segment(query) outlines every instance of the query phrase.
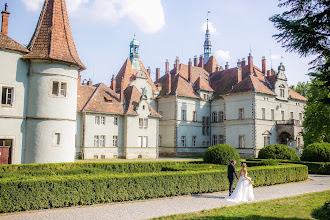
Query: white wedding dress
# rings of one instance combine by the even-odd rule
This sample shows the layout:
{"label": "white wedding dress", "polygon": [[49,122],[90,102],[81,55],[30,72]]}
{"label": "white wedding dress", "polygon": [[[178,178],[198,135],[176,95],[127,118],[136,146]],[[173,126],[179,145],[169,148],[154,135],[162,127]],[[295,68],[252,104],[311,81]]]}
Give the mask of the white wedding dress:
{"label": "white wedding dress", "polygon": [[252,201],[254,198],[253,187],[249,180],[251,180],[251,178],[250,177],[246,177],[249,179],[245,179],[243,175],[242,175],[239,180],[234,191],[231,195],[231,196],[225,198],[227,201],[236,202],[236,203],[241,202],[245,202]]}

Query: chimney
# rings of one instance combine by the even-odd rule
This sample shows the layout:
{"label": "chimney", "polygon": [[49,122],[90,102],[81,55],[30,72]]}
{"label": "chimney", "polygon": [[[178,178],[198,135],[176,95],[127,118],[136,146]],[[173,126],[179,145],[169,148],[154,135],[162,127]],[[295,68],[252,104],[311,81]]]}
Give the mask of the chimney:
{"label": "chimney", "polygon": [[90,78],[89,79],[87,83],[88,86],[92,86],[92,82]]}
{"label": "chimney", "polygon": [[215,71],[218,72],[220,70],[220,66],[218,65],[217,64]]}
{"label": "chimney", "polygon": [[199,65],[198,66],[202,68],[204,68],[204,59],[203,55],[200,55],[199,60]]}
{"label": "chimney", "polygon": [[8,6],[6,2],[5,6],[5,10],[1,12],[2,14],[2,24],[1,31],[4,35],[8,35],[8,23],[10,12],[7,11],[7,8]]}
{"label": "chimney", "polygon": [[169,63],[167,59],[166,58],[165,67],[165,74],[169,74]]}
{"label": "chimney", "polygon": [[267,76],[271,76],[272,75],[271,70],[268,70],[267,72]]}
{"label": "chimney", "polygon": [[150,76],[151,71],[150,66],[148,66],[147,71],[148,75]]}
{"label": "chimney", "polygon": [[194,57],[194,66],[198,66],[198,59],[196,54]]}
{"label": "chimney", "polygon": [[241,65],[241,66],[245,66],[246,64],[245,58],[242,58]]}
{"label": "chimney", "polygon": [[239,61],[237,64],[237,83],[241,82],[242,80],[242,71],[241,64]]}
{"label": "chimney", "polygon": [[116,89],[116,80],[113,74],[111,82],[111,87],[110,88],[115,91]]}
{"label": "chimney", "polygon": [[253,74],[253,58],[251,54],[251,52],[248,57],[248,61],[249,71],[250,74]]}
{"label": "chimney", "polygon": [[188,66],[188,81],[191,82],[191,75],[192,63],[191,59],[189,59]]}
{"label": "chimney", "polygon": [[266,74],[266,59],[264,55],[262,58],[262,72],[265,76]]}
{"label": "chimney", "polygon": [[82,85],[86,85],[87,84],[87,80],[85,78],[82,83]]}
{"label": "chimney", "polygon": [[81,84],[81,76],[79,72],[78,75],[78,83],[77,81],[79,87]]}
{"label": "chimney", "polygon": [[179,62],[179,58],[177,55],[175,62],[175,74],[178,74],[179,70],[179,64],[180,66]]}
{"label": "chimney", "polygon": [[171,74],[167,74],[167,93],[170,93],[171,91]]}
{"label": "chimney", "polygon": [[156,68],[156,82],[160,77],[160,68]]}
{"label": "chimney", "polygon": [[120,102],[123,103],[124,101],[124,87],[123,89],[124,85],[124,82],[122,77],[121,81],[120,92]]}
{"label": "chimney", "polygon": [[227,61],[226,63],[225,68],[225,70],[229,69],[229,65]]}

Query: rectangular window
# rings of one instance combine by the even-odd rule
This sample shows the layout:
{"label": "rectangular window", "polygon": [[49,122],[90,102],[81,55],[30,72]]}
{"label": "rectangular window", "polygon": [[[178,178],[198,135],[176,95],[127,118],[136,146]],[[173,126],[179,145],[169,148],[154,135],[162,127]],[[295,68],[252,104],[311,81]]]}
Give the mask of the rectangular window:
{"label": "rectangular window", "polygon": [[202,117],[202,134],[205,135],[209,135],[210,122],[210,118],[208,117]]}
{"label": "rectangular window", "polygon": [[271,120],[274,120],[274,109],[271,109]]}
{"label": "rectangular window", "polygon": [[300,143],[300,138],[297,138],[297,148],[300,148],[301,142]]}
{"label": "rectangular window", "polygon": [[100,116],[95,116],[95,124],[100,124]]}
{"label": "rectangular window", "polygon": [[186,147],[186,136],[181,136],[181,145],[182,147]]}
{"label": "rectangular window", "polygon": [[142,136],[138,136],[138,147],[142,147],[143,145],[143,137]]}
{"label": "rectangular window", "polygon": [[147,128],[148,126],[148,119],[145,118],[144,121],[144,128]]}
{"label": "rectangular window", "polygon": [[224,115],[223,111],[219,111],[218,116],[218,118],[219,122],[225,121],[224,120]]}
{"label": "rectangular window", "polygon": [[267,146],[267,138],[268,137],[264,136],[264,147]]}
{"label": "rectangular window", "polygon": [[13,100],[13,90],[15,89],[11,88],[3,87],[2,90],[2,98],[1,103],[4,105],[8,105],[12,106]]}
{"label": "rectangular window", "polygon": [[163,136],[159,135],[159,146],[162,146],[162,137]]}
{"label": "rectangular window", "polygon": [[217,145],[217,135],[213,135],[212,138],[212,145]]}
{"label": "rectangular window", "polygon": [[67,95],[67,83],[63,82],[55,81],[53,81],[52,88],[52,94],[53,96],[57,96],[66,97]]}
{"label": "rectangular window", "polygon": [[262,108],[262,119],[265,119],[265,108]]}
{"label": "rectangular window", "polygon": [[239,136],[239,147],[240,149],[245,148],[245,136]]}
{"label": "rectangular window", "polygon": [[293,119],[293,112],[290,112],[290,119]]}
{"label": "rectangular window", "polygon": [[302,120],[302,113],[299,113],[299,120]]}
{"label": "rectangular window", "polygon": [[212,122],[217,122],[217,112],[212,112]]}
{"label": "rectangular window", "polygon": [[244,108],[239,108],[239,119],[242,120],[244,119]]}
{"label": "rectangular window", "polygon": [[284,116],[284,111],[282,109],[281,114],[281,120],[284,120],[285,116],[284,118],[285,114]]}
{"label": "rectangular window", "polygon": [[148,138],[149,137],[145,136],[143,138],[143,147],[148,147]]}
{"label": "rectangular window", "polygon": [[272,144],[270,142],[270,136],[268,136],[267,139],[268,143],[267,141],[267,145],[268,145]]}
{"label": "rectangular window", "polygon": [[58,146],[62,143],[60,142],[61,140],[60,133],[55,133],[54,136],[54,145]]}
{"label": "rectangular window", "polygon": [[219,144],[224,144],[224,136],[223,135],[219,135]]}
{"label": "rectangular window", "polygon": [[105,118],[106,117],[102,116],[100,118],[100,123],[104,125],[105,125]]}
{"label": "rectangular window", "polygon": [[197,120],[197,111],[193,111],[193,121],[196,122]]}
{"label": "rectangular window", "polygon": [[114,135],[113,138],[113,147],[118,147],[118,136]]}
{"label": "rectangular window", "polygon": [[139,127],[142,128],[143,126],[143,118],[139,118]]}
{"label": "rectangular window", "polygon": [[284,95],[284,88],[281,88],[280,91],[280,97],[282,97],[283,99]]}
{"label": "rectangular window", "polygon": [[186,110],[182,110],[181,119],[182,121],[186,121]]}
{"label": "rectangular window", "polygon": [[94,159],[98,159],[98,155],[94,155]]}
{"label": "rectangular window", "polygon": [[98,135],[94,135],[94,147],[99,147],[99,136]]}
{"label": "rectangular window", "polygon": [[206,141],[206,147],[209,147],[210,146],[209,141]]}
{"label": "rectangular window", "polygon": [[100,138],[100,147],[105,147],[105,135],[101,135]]}
{"label": "rectangular window", "polygon": [[196,136],[192,136],[192,147],[196,147],[197,145],[197,140],[196,142],[197,137]]}
{"label": "rectangular window", "polygon": [[114,125],[118,125],[118,117],[114,117]]}
{"label": "rectangular window", "polygon": [[101,159],[105,159],[105,155],[101,155]]}

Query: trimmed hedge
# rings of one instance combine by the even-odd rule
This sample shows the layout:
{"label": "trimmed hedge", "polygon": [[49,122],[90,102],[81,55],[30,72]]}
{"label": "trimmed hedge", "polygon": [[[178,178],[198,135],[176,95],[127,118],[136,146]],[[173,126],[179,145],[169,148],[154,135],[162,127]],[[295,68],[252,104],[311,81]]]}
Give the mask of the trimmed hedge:
{"label": "trimmed hedge", "polygon": [[313,162],[330,162],[330,143],[313,143],[304,148],[301,158],[301,160]]}
{"label": "trimmed hedge", "polygon": [[261,159],[282,159],[299,161],[300,160],[299,156],[295,150],[285,145],[277,144],[273,144],[275,145],[269,145],[263,148],[259,151],[258,158]]}
{"label": "trimmed hedge", "polygon": [[[56,176],[45,178],[38,177],[28,180],[7,180],[0,179],[0,213],[53,208],[114,202],[128,201],[182,195],[200,193],[214,192],[228,189],[227,170],[213,170],[201,171],[187,171],[147,173],[114,174],[109,173],[105,174],[99,174],[68,176]],[[271,185],[290,182],[306,180],[308,176],[307,166],[287,164],[288,165],[274,166],[253,167],[248,169],[248,174],[254,182],[255,186]]]}
{"label": "trimmed hedge", "polygon": [[215,164],[228,165],[232,159],[235,159],[237,165],[240,165],[241,158],[235,148],[234,148],[227,144],[219,144],[208,148],[205,153],[203,159],[204,163],[210,163]]}

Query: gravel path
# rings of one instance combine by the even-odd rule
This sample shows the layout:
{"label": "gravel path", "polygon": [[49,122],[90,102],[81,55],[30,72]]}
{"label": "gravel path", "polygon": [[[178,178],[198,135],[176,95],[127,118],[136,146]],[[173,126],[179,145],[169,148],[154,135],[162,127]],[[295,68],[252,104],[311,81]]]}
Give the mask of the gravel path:
{"label": "gravel path", "polygon": [[[69,220],[73,219],[86,220],[92,219],[95,220],[104,219],[122,220],[145,219],[167,215],[191,212],[195,212],[207,209],[219,208],[219,207],[236,205],[236,203],[232,203],[225,200],[224,197],[227,196],[227,192],[216,192],[218,193],[213,193],[174,197],[168,198],[139,201],[128,202],[75,207],[36,211],[25,212],[9,214],[1,214],[0,219],[4,220],[8,219],[13,220],[19,219],[34,220]],[[309,175],[309,180],[304,182],[261,187],[254,189],[255,199],[253,202],[263,201],[315,192],[330,190],[330,176],[322,175]]]}

